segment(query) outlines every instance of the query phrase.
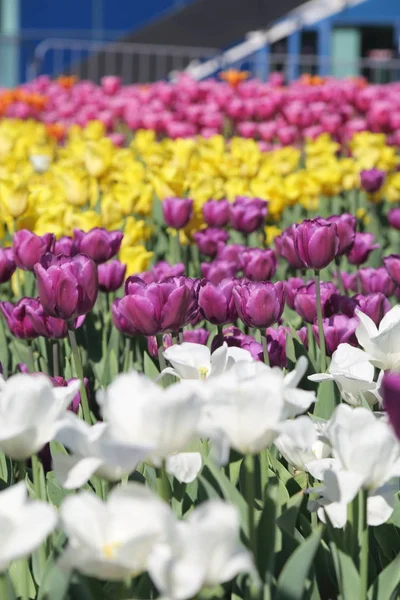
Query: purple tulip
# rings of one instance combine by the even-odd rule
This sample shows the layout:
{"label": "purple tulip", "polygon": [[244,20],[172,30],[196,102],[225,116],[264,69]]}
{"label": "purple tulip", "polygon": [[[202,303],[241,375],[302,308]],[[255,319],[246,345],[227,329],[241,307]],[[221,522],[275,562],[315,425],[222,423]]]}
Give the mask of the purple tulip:
{"label": "purple tulip", "polygon": [[294,244],[294,240],[291,228],[283,231],[281,235],[276,237],[274,241],[277,255],[282,258],[286,260],[292,268],[299,269],[304,269],[304,265],[299,256],[295,248]]}
{"label": "purple tulip", "polygon": [[345,214],[332,216],[327,219],[328,223],[329,222],[335,223],[337,227],[337,232],[339,239],[339,249],[337,253],[337,257],[347,253],[353,246],[356,234],[356,228],[357,222],[356,217],[349,213],[343,213]]}
{"label": "purple tulip", "polygon": [[12,248],[0,248],[0,283],[4,283],[9,281],[16,268],[16,264],[14,258],[14,253]]}
{"label": "purple tulip", "polygon": [[[200,345],[206,345],[210,334],[210,332],[203,328],[199,328],[191,330],[183,330],[183,341],[185,342],[196,343]],[[147,346],[149,355],[155,358],[159,357],[158,356],[158,350],[157,341],[155,336],[149,336],[147,339]],[[163,346],[164,350],[173,345],[173,341],[171,333],[167,333],[163,335]]]}
{"label": "purple tulip", "polygon": [[270,249],[265,249],[253,248],[245,251],[243,255],[243,267],[244,275],[249,279],[253,281],[263,281],[270,280],[275,274],[277,267],[277,260],[274,251]]}
{"label": "purple tulip", "polygon": [[388,256],[383,259],[384,265],[387,271],[392,279],[396,284],[400,286],[400,255],[395,255],[393,254]]}
{"label": "purple tulip", "polygon": [[22,339],[32,339],[38,337],[38,334],[26,309],[31,306],[35,307],[40,304],[37,299],[24,297],[15,304],[15,305],[10,302],[1,302],[0,307],[6,320],[10,332],[16,337]]}
{"label": "purple tulip", "polygon": [[391,296],[395,292],[396,284],[384,266],[376,269],[370,268],[363,268],[358,271],[358,276],[361,283],[361,289],[363,294],[369,294],[378,292],[382,293],[387,297]]}
{"label": "purple tulip", "polygon": [[244,333],[238,328],[234,326],[231,326],[223,329],[222,335],[218,335],[213,338],[211,349],[213,352],[225,342],[230,347],[237,347],[248,350],[252,356],[254,360],[263,361],[263,350],[262,345],[251,336]]}
{"label": "purple tulip", "polygon": [[229,238],[229,233],[223,229],[213,228],[208,228],[204,229],[197,232],[193,235],[193,238],[196,243],[198,247],[200,252],[206,256],[215,257],[218,251],[219,244],[225,244]]}
{"label": "purple tulip", "polygon": [[97,268],[94,262],[82,253],[72,257],[67,257],[63,255],[56,256],[48,252],[34,267],[41,304],[48,315],[66,320],[71,320],[89,312],[95,304],[98,292],[98,279]]}
{"label": "purple tulip", "polygon": [[380,247],[379,244],[374,244],[375,236],[370,233],[356,233],[354,243],[351,249],[347,254],[347,258],[350,263],[354,265],[360,265],[366,262],[371,252],[376,249]]}
{"label": "purple tulip", "polygon": [[297,292],[297,290],[305,285],[303,279],[295,277],[293,277],[284,282],[285,284],[286,303],[292,310],[296,310],[295,309],[294,303]]}
{"label": "purple tulip", "polygon": [[[331,356],[340,343],[347,343],[357,346],[357,340],[355,336],[355,331],[359,323],[358,318],[350,318],[345,315],[336,315],[323,320],[323,327],[327,354]],[[319,330],[317,324],[313,324],[312,328],[318,344],[319,344]]]}
{"label": "purple tulip", "polygon": [[341,272],[342,280],[344,285],[344,289],[347,291],[357,291],[358,289],[358,273],[353,273]]}
{"label": "purple tulip", "polygon": [[206,262],[201,263],[201,272],[204,277],[209,281],[215,285],[217,285],[223,280],[230,277],[234,277],[236,273],[237,269],[235,263],[224,260],[215,260],[207,264]]}
{"label": "purple tulip", "polygon": [[242,269],[243,265],[243,254],[246,249],[246,247],[240,244],[233,244],[227,245],[223,244],[219,244],[218,249],[217,256],[217,260],[226,261],[230,263],[234,263],[236,266],[236,271]]}
{"label": "purple tulip", "polygon": [[[308,284],[298,288],[294,300],[294,307],[297,313],[301,316],[303,320],[309,323],[313,323],[317,317],[317,312],[316,291],[315,282],[310,282]],[[332,282],[324,282],[320,284],[321,292],[321,304],[323,317],[331,316],[332,312],[331,307],[331,299],[334,294],[338,294],[338,291]]]}
{"label": "purple tulip", "polygon": [[[36,302],[32,302],[26,306],[26,312],[32,323],[34,329],[37,335],[53,339],[58,339],[65,338],[68,334],[68,329],[66,321],[60,318],[53,317],[46,314],[43,307],[37,299]],[[84,322],[85,316],[81,316],[76,319],[73,325],[74,329],[79,328],[82,324]]]}
{"label": "purple tulip", "polygon": [[208,226],[213,227],[224,227],[229,221],[230,212],[229,211],[229,204],[228,200],[224,199],[219,201],[215,200],[210,200],[203,205],[202,209],[204,220]]}
{"label": "purple tulip", "polygon": [[[80,405],[81,405],[81,395],[80,391],[78,391],[72,400],[68,408],[68,409],[76,414],[78,413]],[[86,393],[88,397],[90,396],[89,391],[89,382],[88,380],[85,376],[83,380],[86,391]],[[76,381],[76,378],[71,378],[65,383],[68,385],[73,382]]]}
{"label": "purple tulip", "polygon": [[193,200],[186,198],[169,197],[163,200],[162,205],[164,220],[168,227],[176,229],[182,229],[188,224],[192,217],[193,213]]}
{"label": "purple tulip", "polygon": [[86,233],[78,229],[74,229],[74,238],[78,253],[85,254],[97,264],[105,263],[119,252],[123,236],[123,233],[119,231],[109,231],[103,228],[99,228],[95,227]]}
{"label": "purple tulip", "polygon": [[281,281],[274,284],[270,282],[243,282],[239,285],[236,285],[233,289],[233,295],[236,308],[238,315],[245,324],[251,327],[262,328],[266,328],[277,322],[281,316],[283,311],[285,300],[284,285]]}
{"label": "purple tulip", "polygon": [[215,325],[221,325],[231,323],[237,319],[237,312],[232,293],[233,288],[237,283],[236,279],[226,279],[217,285],[212,284],[206,280],[202,280],[200,284],[199,291],[198,304],[203,318]]}
{"label": "purple tulip", "polygon": [[152,267],[151,271],[153,275],[155,283],[170,277],[179,277],[185,274],[185,268],[183,263],[179,263],[171,265],[166,261],[159,261]]}
{"label": "purple tulip", "polygon": [[369,193],[374,193],[378,191],[382,186],[386,175],[385,171],[374,168],[370,169],[361,171],[360,175],[360,179],[361,185],[364,190]]}
{"label": "purple tulip", "polygon": [[63,254],[66,256],[71,257],[79,252],[77,248],[76,243],[74,239],[68,236],[64,236],[59,239],[55,241],[54,248],[54,254],[58,255],[59,254]]}
{"label": "purple tulip", "polygon": [[113,324],[120,333],[131,336],[135,335],[136,331],[134,327],[130,325],[120,312],[119,306],[121,299],[117,297],[112,304],[111,307],[112,320]]}
{"label": "purple tulip", "polygon": [[119,260],[113,260],[107,263],[101,264],[98,267],[98,275],[99,289],[103,292],[107,293],[116,291],[118,289],[122,286],[125,277],[126,269],[126,265],[121,263]]}
{"label": "purple tulip", "polygon": [[400,439],[400,373],[385,372],[382,383],[383,399],[383,404],[384,408],[388,414],[389,420],[395,432],[396,436]]}
{"label": "purple tulip", "polygon": [[147,336],[169,331],[175,332],[192,321],[197,316],[198,306],[197,302],[198,290],[198,281],[183,277],[170,278],[158,283],[146,284],[139,278],[131,277],[126,283],[126,296],[122,298],[118,304],[118,311],[136,334],[142,334]]}
{"label": "purple tulip", "polygon": [[394,208],[389,211],[389,212],[387,216],[388,222],[390,226],[397,230],[400,230],[400,208]]}
{"label": "purple tulip", "polygon": [[330,223],[317,217],[316,219],[305,220],[300,224],[296,224],[292,226],[292,232],[295,248],[304,267],[312,268],[316,271],[328,266],[337,255],[340,244],[337,227],[336,223]]}
{"label": "purple tulip", "polygon": [[15,233],[13,239],[14,260],[17,266],[22,269],[25,270],[33,271],[35,264],[39,262],[40,258],[46,253],[52,250],[55,240],[54,235],[49,233],[41,237],[28,230],[24,229]]}
{"label": "purple tulip", "polygon": [[297,332],[296,332],[299,338],[306,349],[308,350],[308,331],[306,326],[303,326],[303,327],[297,330]]}
{"label": "purple tulip", "polygon": [[270,366],[275,367],[286,368],[287,364],[286,347],[286,340],[289,329],[286,327],[281,326],[275,329],[271,327],[266,330],[267,338],[267,343]]}
{"label": "purple tulip", "polygon": [[258,230],[264,225],[267,215],[267,202],[258,198],[237,197],[234,203],[230,205],[230,223],[232,228],[245,234],[248,234]]}
{"label": "purple tulip", "polygon": [[366,296],[362,294],[358,294],[350,298],[346,296],[338,296],[341,300],[337,307],[339,311],[352,318],[355,314],[355,309],[357,308],[371,318],[376,325],[378,326],[384,315],[390,310],[391,306],[389,301],[383,294],[378,292]]}

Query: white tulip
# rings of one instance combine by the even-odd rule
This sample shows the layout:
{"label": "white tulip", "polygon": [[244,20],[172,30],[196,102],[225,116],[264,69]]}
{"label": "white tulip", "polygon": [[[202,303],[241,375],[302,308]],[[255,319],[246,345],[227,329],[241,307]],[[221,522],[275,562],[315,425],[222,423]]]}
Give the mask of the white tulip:
{"label": "white tulip", "polygon": [[155,449],[150,454],[149,459],[157,466],[170,455],[184,451],[189,443],[198,436],[198,428],[202,410],[202,403],[197,390],[198,386],[184,381],[163,389],[143,375],[134,372],[126,374],[119,375],[107,389],[96,396],[101,407],[103,417],[110,427],[110,435],[123,444],[141,446],[151,446]]}
{"label": "white tulip", "polygon": [[37,154],[33,155],[30,155],[30,161],[34,169],[37,173],[43,173],[47,171],[50,165],[51,161],[51,157],[47,155]]}
{"label": "white tulip", "polygon": [[320,438],[324,428],[323,422],[315,422],[306,416],[300,416],[299,418],[284,422],[280,428],[281,432],[279,436],[274,442],[279,451],[284,457],[296,470],[303,471],[308,471],[308,465],[314,466],[314,463],[327,458],[330,453],[330,446]]}
{"label": "white tulip", "polygon": [[253,562],[249,553],[239,542],[239,517],[234,507],[219,500],[212,500],[204,503],[193,511],[186,521],[176,522],[165,541],[156,545],[149,559],[149,573],[155,584],[162,594],[173,600],[184,600],[194,597],[203,587],[212,587],[230,580],[240,573],[253,571]]}
{"label": "white tulip", "polygon": [[18,374],[11,377],[6,381],[0,377],[0,450],[15,460],[24,460],[39,451],[45,444],[54,439],[61,420],[70,404],[80,387],[80,381],[71,382],[67,387],[54,387],[48,377],[41,375]]}
{"label": "white tulip", "polygon": [[105,423],[97,423],[91,426],[70,412],[64,419],[56,436],[57,441],[61,443],[69,450],[70,454],[56,454],[53,458],[53,468],[56,476],[61,485],[67,489],[75,489],[82,486],[95,474],[109,481],[116,481],[121,479],[124,475],[128,475],[136,469],[137,465],[147,457],[154,448],[150,446],[138,446],[124,444],[110,435],[110,426]]}
{"label": "white tulip", "polygon": [[164,356],[172,366],[163,370],[161,375],[167,374],[171,374],[181,379],[205,380],[208,377],[214,377],[228,370],[238,361],[245,361],[252,362],[253,358],[247,350],[235,347],[228,347],[226,342],[211,354],[209,347],[199,344],[186,342],[181,344],[175,344],[164,351]]}
{"label": "white tulip", "polygon": [[[368,494],[368,522],[372,525],[378,525],[388,520],[393,512],[395,493],[399,486],[392,487],[391,482],[400,475],[400,445],[385,418],[375,416],[373,412],[365,408],[352,408],[342,403],[337,407],[333,416],[325,431],[326,437],[330,440],[334,459],[323,474],[324,485],[316,491],[322,495],[316,503],[324,508],[335,527],[343,527],[347,519],[347,504],[352,501],[361,489],[366,490]],[[323,519],[323,511],[321,507],[317,512]]]}
{"label": "white tulip", "polygon": [[390,310],[382,319],[378,329],[373,321],[366,315],[356,308],[356,314],[360,321],[355,333],[359,343],[370,356],[372,364],[378,368],[384,370],[400,370],[400,304]]}
{"label": "white tulip", "polygon": [[337,385],[344,401],[353,406],[361,406],[363,396],[371,406],[381,399],[379,391],[383,371],[376,382],[374,381],[375,369],[371,361],[372,357],[367,353],[346,343],[339,345],[337,349],[333,354],[328,373],[320,373],[308,376],[308,380],[319,382],[329,380],[333,380]]}
{"label": "white tulip", "polygon": [[0,548],[0,573],[6,570],[10,563],[15,560],[29,555],[40,546],[40,545],[55,528],[57,521],[57,514],[51,506],[43,502],[29,499],[26,486],[23,481],[0,492],[0,518],[1,526],[0,537],[1,541]]}
{"label": "white tulip", "polygon": [[149,488],[133,482],[113,489],[105,503],[92,493],[84,491],[64,499],[60,509],[62,526],[68,537],[68,544],[61,560],[61,566],[65,569],[75,569],[83,574],[105,580],[121,580],[127,577],[133,577],[147,570],[148,558],[156,542],[161,540],[167,531],[171,530],[173,517],[168,505],[153,494]]}

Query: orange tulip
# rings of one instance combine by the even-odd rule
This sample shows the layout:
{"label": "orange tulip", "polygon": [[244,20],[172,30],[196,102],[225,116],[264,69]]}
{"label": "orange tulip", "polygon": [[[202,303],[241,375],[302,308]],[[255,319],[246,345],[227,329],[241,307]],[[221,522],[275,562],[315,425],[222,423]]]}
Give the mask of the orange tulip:
{"label": "orange tulip", "polygon": [[233,87],[237,87],[239,83],[249,78],[250,74],[248,71],[242,71],[234,69],[229,69],[220,73],[219,77]]}

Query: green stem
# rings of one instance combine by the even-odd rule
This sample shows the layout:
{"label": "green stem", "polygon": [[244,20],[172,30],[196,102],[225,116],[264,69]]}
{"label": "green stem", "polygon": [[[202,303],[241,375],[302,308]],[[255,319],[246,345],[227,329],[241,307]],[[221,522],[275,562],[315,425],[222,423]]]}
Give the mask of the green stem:
{"label": "green stem", "polygon": [[335,260],[336,266],[336,275],[339,287],[340,292],[343,296],[347,295],[346,292],[341,272],[340,263],[340,258],[336,256]]}
{"label": "green stem", "polygon": [[269,366],[270,365],[270,361],[268,348],[266,332],[262,331],[261,334],[262,343],[264,360],[265,364]]}
{"label": "green stem", "polygon": [[312,326],[312,324],[308,323],[307,322],[307,327],[308,347],[308,351],[309,355],[312,360],[315,360],[316,356],[315,353],[314,336]]}
{"label": "green stem", "polygon": [[324,332],[323,326],[322,309],[321,299],[320,280],[320,274],[319,270],[315,270],[315,277],[314,275],[316,290],[316,301],[317,315],[319,335],[320,359],[320,364],[321,372],[325,373],[326,369],[326,350]]}
{"label": "green stem", "polygon": [[130,363],[131,345],[131,341],[129,337],[125,338],[124,359],[123,372],[127,372],[129,368]]}
{"label": "green stem", "polygon": [[32,341],[28,339],[27,343],[28,349],[28,359],[27,357],[28,364],[28,368],[30,373],[34,373],[35,371],[34,355],[33,352]]}
{"label": "green stem", "polygon": [[171,488],[168,477],[166,469],[166,462],[167,461],[163,460],[161,468],[157,469],[157,485],[160,497],[164,500],[169,503],[171,498]]}
{"label": "green stem", "polygon": [[26,470],[26,461],[24,460],[20,460],[22,461],[18,461],[18,481],[23,481],[25,480]]}
{"label": "green stem", "polygon": [[163,353],[163,338],[162,334],[155,336],[157,337],[158,353],[158,358],[159,362],[160,372],[164,370],[166,367],[166,362]]}
{"label": "green stem", "polygon": [[180,231],[176,229],[175,242],[176,263],[178,263],[182,262],[182,249],[180,241]]}
{"label": "green stem", "polygon": [[368,586],[368,570],[369,548],[369,534],[367,520],[367,508],[368,492],[362,489],[359,493],[359,537],[360,559],[360,579],[361,583],[360,592],[360,600],[364,600],[367,598]]}
{"label": "green stem", "polygon": [[247,454],[244,460],[245,466],[246,498],[248,506],[248,517],[249,539],[249,547],[255,558],[256,556],[256,545],[255,512],[254,504],[255,502],[255,455]]}
{"label": "green stem", "polygon": [[72,323],[68,323],[68,327],[69,339],[71,347],[74,360],[76,374],[81,383],[81,387],[80,391],[81,395],[81,401],[84,419],[88,424],[92,424],[91,416],[90,411],[88,399],[84,382],[83,367],[74,329]]}
{"label": "green stem", "polygon": [[53,369],[53,375],[54,377],[58,377],[60,373],[59,370],[59,345],[57,340],[52,341],[52,349]]}
{"label": "green stem", "polygon": [[[32,476],[33,486],[35,494],[35,499],[38,500],[46,501],[46,494],[44,489],[43,491],[42,472],[42,466],[39,457],[35,454],[31,456],[32,472]],[[46,562],[46,548],[43,542],[38,549],[40,570],[42,574],[45,568]]]}
{"label": "green stem", "polygon": [[0,573],[0,598],[6,600],[10,600],[11,598],[15,598],[15,594],[11,593],[13,592],[12,587],[11,581],[8,576],[7,571]]}

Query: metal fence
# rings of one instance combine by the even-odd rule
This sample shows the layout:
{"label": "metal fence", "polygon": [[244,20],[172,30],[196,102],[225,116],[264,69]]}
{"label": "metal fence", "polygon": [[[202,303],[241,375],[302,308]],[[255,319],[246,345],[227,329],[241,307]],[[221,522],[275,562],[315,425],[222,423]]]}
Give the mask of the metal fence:
{"label": "metal fence", "polygon": [[103,42],[95,41],[60,39],[46,39],[38,44],[35,48],[32,61],[28,67],[27,76],[29,80],[43,73],[55,75],[60,74],[73,74],[82,79],[89,79],[96,82],[104,75],[119,75],[125,84],[140,82],[144,83],[166,78],[175,71],[182,71],[193,61],[204,61],[217,54],[220,50],[213,48],[202,48],[117,42]]}

